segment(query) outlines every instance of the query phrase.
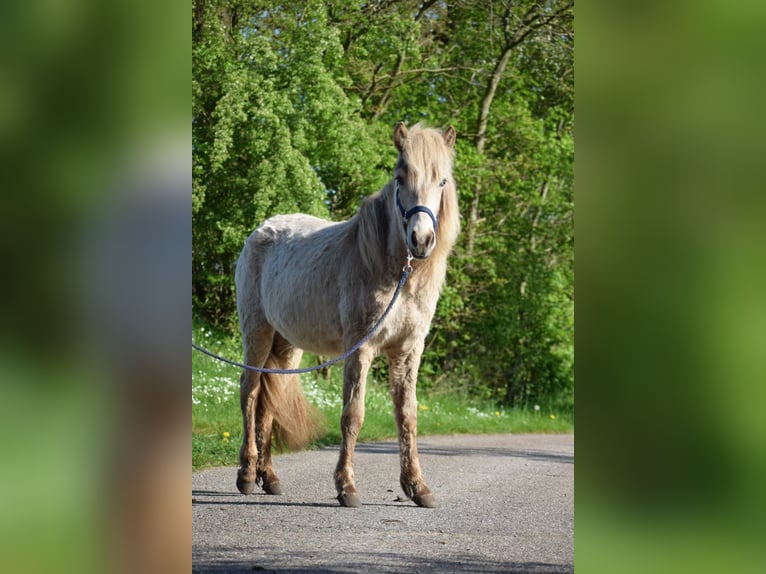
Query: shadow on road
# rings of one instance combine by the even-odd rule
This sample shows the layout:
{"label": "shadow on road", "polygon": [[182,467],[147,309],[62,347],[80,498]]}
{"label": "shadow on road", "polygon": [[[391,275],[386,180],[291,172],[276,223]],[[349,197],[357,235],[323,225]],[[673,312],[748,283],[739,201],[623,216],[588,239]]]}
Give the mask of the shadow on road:
{"label": "shadow on road", "polygon": [[[234,574],[260,572],[267,574],[340,574],[364,572],[389,573],[409,572],[422,574],[445,573],[443,572],[526,574],[566,574],[574,572],[572,566],[535,562],[511,562],[483,559],[468,555],[454,555],[444,559],[423,557],[418,558],[408,554],[386,553],[374,554],[359,552],[332,556],[332,565],[326,563],[331,558],[318,554],[296,553],[293,559],[304,564],[317,564],[310,567],[280,567],[276,564],[264,562],[260,564],[246,561],[218,561],[209,564],[194,562],[193,571],[197,573]],[[227,548],[222,550],[230,552],[237,549]]]}
{"label": "shadow on road", "polygon": [[[530,450],[520,450],[491,447],[465,448],[453,448],[421,446],[417,449],[421,455],[441,456],[477,456],[510,457],[522,458],[546,462],[551,462],[567,464],[574,464],[574,456],[550,451]],[[385,443],[362,443],[357,445],[356,453],[398,455],[398,447],[396,443],[387,442]]]}
{"label": "shadow on road", "polygon": [[[298,502],[282,501],[270,495],[259,492],[245,496],[239,493],[231,492],[203,490],[192,490],[192,506],[212,505],[217,506],[250,506],[257,505],[261,506],[294,507],[335,508],[340,508],[339,503],[334,499],[330,502]],[[388,507],[392,508],[405,506],[409,507],[413,504],[408,500],[402,499],[401,501],[388,503],[375,503],[363,502],[362,507]]]}

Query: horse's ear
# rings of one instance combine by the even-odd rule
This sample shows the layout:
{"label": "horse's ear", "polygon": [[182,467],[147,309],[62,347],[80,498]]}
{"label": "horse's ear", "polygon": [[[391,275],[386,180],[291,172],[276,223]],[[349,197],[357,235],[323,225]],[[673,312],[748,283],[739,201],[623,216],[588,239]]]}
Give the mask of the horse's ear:
{"label": "horse's ear", "polygon": [[449,148],[453,148],[456,140],[456,131],[453,126],[449,126],[443,134],[443,138],[445,143]]}
{"label": "horse's ear", "polygon": [[404,123],[400,121],[396,125],[394,131],[394,143],[396,147],[400,152],[403,151],[404,143],[406,139],[408,134],[407,129]]}

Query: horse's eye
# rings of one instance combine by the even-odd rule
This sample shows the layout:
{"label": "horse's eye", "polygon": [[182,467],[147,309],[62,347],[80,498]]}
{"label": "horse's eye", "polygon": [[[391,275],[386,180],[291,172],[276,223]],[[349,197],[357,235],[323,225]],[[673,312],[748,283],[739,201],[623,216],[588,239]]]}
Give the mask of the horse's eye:
{"label": "horse's eye", "polygon": [[447,181],[445,177],[444,179],[441,180],[439,184],[440,187],[444,187],[445,186]]}

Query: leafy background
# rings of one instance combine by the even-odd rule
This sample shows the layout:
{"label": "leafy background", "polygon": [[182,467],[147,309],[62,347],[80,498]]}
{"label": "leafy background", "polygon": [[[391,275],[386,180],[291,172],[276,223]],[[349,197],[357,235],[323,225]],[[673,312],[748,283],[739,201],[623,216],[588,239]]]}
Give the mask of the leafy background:
{"label": "leafy background", "polygon": [[271,214],[300,211],[336,220],[352,216],[363,197],[377,191],[391,176],[396,153],[391,142],[393,124],[400,120],[438,127],[455,126],[458,132],[456,175],[464,230],[450,262],[448,278],[427,343],[420,384],[426,391],[456,389],[509,406],[545,403],[570,410],[574,403],[574,209],[573,205],[574,129],[573,1],[476,2],[344,1],[294,3],[198,0],[193,3],[192,39],[193,155],[193,311],[196,319],[226,332],[236,332],[233,274],[236,258],[248,233]]}

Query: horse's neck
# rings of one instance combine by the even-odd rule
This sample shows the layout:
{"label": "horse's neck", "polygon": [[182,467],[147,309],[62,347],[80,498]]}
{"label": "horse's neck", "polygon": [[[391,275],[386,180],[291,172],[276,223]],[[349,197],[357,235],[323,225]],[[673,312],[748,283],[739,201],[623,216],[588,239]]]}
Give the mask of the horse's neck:
{"label": "horse's neck", "polygon": [[[403,224],[392,194],[392,182],[377,193],[364,201],[353,223],[357,228],[357,243],[362,261],[369,272],[369,281],[377,286],[386,287],[395,284],[401,277],[403,268],[407,263],[408,248],[402,228]],[[445,279],[447,258],[451,249],[451,245],[437,244],[435,251],[427,260],[412,260],[413,272],[408,280],[408,291],[438,294]]]}
{"label": "horse's neck", "polygon": [[[392,275],[399,276],[401,272],[401,267],[407,263],[408,248],[406,242],[405,233],[402,228],[402,219],[399,215],[401,207],[394,198],[394,183],[392,179],[378,192],[363,203],[355,219],[355,230],[358,234],[358,244],[363,264],[369,272],[371,282],[382,284],[390,281]],[[441,219],[436,239],[436,246],[428,259],[414,262],[413,284],[417,283],[433,292],[438,293],[445,279],[447,258],[456,240],[460,228],[459,215],[454,185],[452,184],[442,192],[438,214]],[[451,173],[450,153],[438,155],[442,152],[425,147],[426,151],[434,153],[433,160],[441,166],[442,176]],[[399,153],[396,169],[400,169],[405,162],[403,153]],[[434,219],[434,228],[438,227]]]}
{"label": "horse's neck", "polygon": [[364,201],[356,218],[358,238],[357,242],[363,263],[370,273],[372,279],[382,283],[389,283],[393,277],[396,281],[401,274],[401,270],[407,261],[407,248],[401,227],[402,223],[397,213],[390,191],[390,183],[378,193]]}
{"label": "horse's neck", "polygon": [[434,252],[428,259],[422,260],[414,260],[412,263],[413,271],[408,281],[410,290],[425,294],[429,294],[437,298],[446,277],[447,259],[447,253],[440,250]]}

